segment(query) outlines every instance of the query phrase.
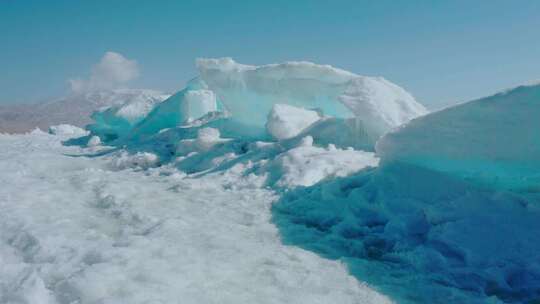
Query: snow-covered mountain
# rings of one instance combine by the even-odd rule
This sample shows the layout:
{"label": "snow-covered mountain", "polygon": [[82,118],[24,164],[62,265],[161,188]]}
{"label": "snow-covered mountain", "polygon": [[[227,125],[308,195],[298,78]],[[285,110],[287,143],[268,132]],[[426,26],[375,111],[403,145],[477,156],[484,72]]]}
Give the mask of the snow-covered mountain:
{"label": "snow-covered mountain", "polygon": [[121,104],[138,100],[153,103],[166,99],[169,95],[154,90],[136,89],[118,89],[114,90],[93,91],[72,94],[64,98],[50,102],[36,104],[14,105],[0,106],[0,133],[16,133],[27,132],[37,127],[43,130],[47,130],[51,125],[68,124],[82,127],[93,121],[89,118],[93,112],[103,108]]}

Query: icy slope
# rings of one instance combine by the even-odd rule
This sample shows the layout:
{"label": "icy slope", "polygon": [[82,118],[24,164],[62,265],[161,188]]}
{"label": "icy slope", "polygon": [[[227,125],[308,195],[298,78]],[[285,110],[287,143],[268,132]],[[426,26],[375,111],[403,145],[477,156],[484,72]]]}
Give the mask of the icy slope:
{"label": "icy slope", "polygon": [[[276,228],[270,222],[270,206],[275,197],[274,192],[259,188],[258,178],[252,177],[240,178],[233,169],[221,174],[211,174],[192,179],[168,166],[145,171],[119,170],[114,153],[104,157],[70,157],[65,154],[77,155],[82,152],[79,148],[62,146],[63,137],[35,132],[29,135],[10,136],[0,135],[0,207],[0,303],[59,304],[82,303],[235,303],[390,303],[387,299],[352,278],[341,264],[323,259],[311,253],[281,244]],[[122,164],[137,166],[138,162]]]}
{"label": "icy slope", "polygon": [[540,190],[540,84],[533,84],[519,87],[488,97],[466,103],[439,111],[414,120],[405,126],[383,137],[377,144],[377,152],[385,162],[401,161],[452,174],[459,177],[493,187],[528,190]]}
{"label": "icy slope", "polygon": [[423,106],[416,102],[412,96],[400,87],[380,77],[371,77],[361,76],[326,65],[319,65],[308,62],[291,62],[258,66],[251,66],[239,64],[228,58],[218,59],[198,59],[197,64],[200,74],[200,79],[205,82],[209,89],[215,92],[219,99],[235,121],[250,128],[263,128],[266,117],[274,104],[279,103],[309,109],[317,109],[326,115],[342,118],[358,117],[362,122],[362,127],[370,140],[375,140],[388,130],[427,112]]}

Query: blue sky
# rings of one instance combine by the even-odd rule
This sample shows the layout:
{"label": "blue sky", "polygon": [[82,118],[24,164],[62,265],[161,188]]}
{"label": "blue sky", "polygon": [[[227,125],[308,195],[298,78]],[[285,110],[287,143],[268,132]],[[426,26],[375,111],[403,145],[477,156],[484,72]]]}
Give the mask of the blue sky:
{"label": "blue sky", "polygon": [[175,91],[196,74],[194,63],[195,57],[216,57],[229,56],[242,63],[259,64],[296,60],[305,60],[332,65],[363,75],[383,76],[407,89],[421,102],[431,107],[480,97],[529,80],[540,79],[540,1],[476,1],[360,1],[281,1],[146,1],[98,0],[94,1],[22,0],[0,0],[0,104],[49,100],[69,92],[68,79],[87,76],[106,51],[114,51],[138,62],[141,74],[129,86]]}

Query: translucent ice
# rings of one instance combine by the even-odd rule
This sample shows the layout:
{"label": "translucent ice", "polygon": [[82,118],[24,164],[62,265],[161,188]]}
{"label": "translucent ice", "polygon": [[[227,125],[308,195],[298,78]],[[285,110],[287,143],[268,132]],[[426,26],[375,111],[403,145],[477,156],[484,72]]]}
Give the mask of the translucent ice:
{"label": "translucent ice", "polygon": [[425,108],[414,100],[412,96],[400,87],[380,77],[367,77],[358,75],[326,65],[319,65],[308,62],[291,62],[258,66],[251,66],[239,64],[228,58],[218,59],[198,59],[197,64],[200,74],[200,79],[205,82],[209,89],[215,92],[222,104],[231,115],[232,119],[242,125],[263,130],[267,115],[276,103],[285,104],[308,109],[317,109],[325,115],[343,118],[358,117],[366,134],[373,142],[387,131],[416,117],[426,113]]}

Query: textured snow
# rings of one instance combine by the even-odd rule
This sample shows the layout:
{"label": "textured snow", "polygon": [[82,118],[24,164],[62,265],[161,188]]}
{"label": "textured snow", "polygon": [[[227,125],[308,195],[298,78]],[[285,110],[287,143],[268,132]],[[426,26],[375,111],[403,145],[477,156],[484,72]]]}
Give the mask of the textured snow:
{"label": "textured snow", "polygon": [[342,264],[324,259],[312,253],[293,247],[282,245],[276,227],[270,223],[270,206],[276,198],[275,193],[252,184],[248,178],[242,183],[233,173],[208,175],[198,178],[190,178],[167,166],[149,169],[145,173],[129,170],[111,170],[109,156],[103,158],[70,157],[85,152],[79,148],[62,146],[63,137],[35,131],[31,134],[15,136],[0,135],[0,214],[0,303],[82,303],[186,303],[390,303],[387,299],[350,276]]}
{"label": "textured snow", "polygon": [[401,161],[452,174],[459,177],[493,187],[499,187],[521,189],[540,189],[540,84],[532,84],[511,89],[492,96],[469,102],[439,111],[414,120],[405,126],[385,136],[377,143],[377,152],[385,162]]}
{"label": "textured snow", "polygon": [[321,119],[320,115],[315,111],[299,108],[285,104],[274,104],[267,118],[266,128],[269,134],[274,138],[279,140],[291,138],[299,134],[308,127],[320,119]]}

